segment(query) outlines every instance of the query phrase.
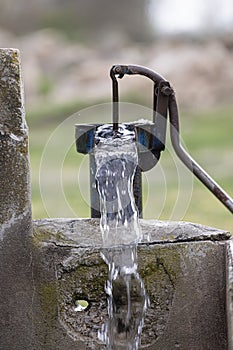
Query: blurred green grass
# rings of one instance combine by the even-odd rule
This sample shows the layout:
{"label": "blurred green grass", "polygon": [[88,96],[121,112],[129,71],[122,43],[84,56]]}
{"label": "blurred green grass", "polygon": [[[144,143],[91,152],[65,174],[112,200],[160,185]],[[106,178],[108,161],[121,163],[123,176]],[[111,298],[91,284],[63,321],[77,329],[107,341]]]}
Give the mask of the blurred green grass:
{"label": "blurred green grass", "polygon": [[[74,131],[71,129],[70,145],[63,156],[63,159],[59,159],[63,145],[58,139],[55,146],[49,145],[49,150],[45,146],[54,131],[59,135],[56,128],[72,113],[85,107],[85,103],[76,103],[64,106],[44,106],[39,110],[28,113],[28,120],[30,135],[30,147],[33,217],[37,218],[48,217],[90,217],[88,201],[89,193],[88,156],[77,155],[74,144]],[[167,149],[162,153],[160,163],[151,171],[145,174],[143,183],[144,199],[144,217],[165,220],[181,220],[195,222],[232,231],[232,214],[197,180],[183,167],[174,154],[168,138]],[[180,112],[181,135],[187,149],[192,156],[221,186],[228,193],[233,197],[233,106],[227,106],[221,109],[204,112]],[[55,167],[60,167],[57,174]]]}

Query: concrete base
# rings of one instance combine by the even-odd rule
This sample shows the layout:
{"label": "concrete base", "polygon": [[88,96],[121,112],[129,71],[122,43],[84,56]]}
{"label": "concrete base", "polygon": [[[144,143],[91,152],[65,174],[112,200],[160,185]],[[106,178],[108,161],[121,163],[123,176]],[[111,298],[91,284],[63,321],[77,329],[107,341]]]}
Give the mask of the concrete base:
{"label": "concrete base", "polygon": [[[141,349],[175,350],[173,349],[194,350],[223,350],[227,348],[226,287],[225,258],[226,248],[230,238],[230,234],[219,230],[189,223],[175,223],[141,220],[145,241],[138,246],[138,254],[139,272],[143,280],[150,299],[150,306],[146,314],[142,337]],[[105,321],[107,316],[107,301],[104,289],[104,285],[108,275],[107,267],[100,257],[101,245],[101,237],[98,219],[69,220],[63,219],[34,221],[33,252],[34,297],[33,301],[34,327],[36,331],[36,342],[33,349],[41,349],[38,344],[44,349],[69,350],[76,348],[83,349],[102,349],[103,345],[97,338],[98,330]],[[88,301],[90,307],[83,311],[78,313],[74,311],[74,304],[76,299],[84,299]]]}

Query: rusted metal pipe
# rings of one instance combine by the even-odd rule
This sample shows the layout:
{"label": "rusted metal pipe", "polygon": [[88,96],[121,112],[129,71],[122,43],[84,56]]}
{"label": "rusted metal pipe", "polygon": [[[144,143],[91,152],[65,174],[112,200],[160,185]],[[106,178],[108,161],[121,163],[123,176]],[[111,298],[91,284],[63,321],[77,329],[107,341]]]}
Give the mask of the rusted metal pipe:
{"label": "rusted metal pipe", "polygon": [[110,74],[112,81],[112,92],[113,110],[113,129],[116,133],[118,131],[119,117],[119,97],[118,88],[118,84],[113,67],[110,72]]}
{"label": "rusted metal pipe", "polygon": [[169,107],[170,129],[170,135],[172,144],[175,151],[177,155],[180,159],[197,178],[222,202],[222,204],[226,206],[231,213],[233,213],[233,199],[213,180],[193,159],[182,146],[180,143],[180,139],[179,120],[178,108],[174,92],[169,99]]}
{"label": "rusted metal pipe", "polygon": [[165,147],[166,131],[167,118],[168,102],[169,96],[173,91],[170,86],[169,82],[165,80],[162,76],[148,68],[140,66],[134,65],[114,65],[110,71],[110,76],[112,80],[113,111],[113,128],[116,132],[118,128],[119,118],[119,101],[118,84],[116,76],[121,80],[125,74],[130,75],[140,75],[144,76],[148,78],[154,82],[153,97],[153,122],[156,127],[153,136],[163,144],[162,151]]}
{"label": "rusted metal pipe", "polygon": [[161,81],[166,81],[166,79],[162,76],[156,72],[146,67],[135,65],[116,65],[112,67],[111,71],[121,79],[125,74],[130,75],[141,75],[146,77],[150,79],[156,83],[158,83]]}

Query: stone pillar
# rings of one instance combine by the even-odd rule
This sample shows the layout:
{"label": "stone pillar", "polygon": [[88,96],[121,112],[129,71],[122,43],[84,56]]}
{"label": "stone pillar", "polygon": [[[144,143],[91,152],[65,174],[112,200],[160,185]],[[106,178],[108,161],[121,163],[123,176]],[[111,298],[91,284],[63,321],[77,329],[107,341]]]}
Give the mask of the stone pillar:
{"label": "stone pillar", "polygon": [[30,194],[30,180],[28,146],[28,131],[25,119],[22,82],[20,64],[19,52],[15,49],[0,49],[0,221],[1,225],[0,230],[0,316],[0,348],[6,350],[19,349],[17,350],[34,349],[31,345],[33,340],[32,323],[32,305],[33,293],[31,259],[31,253],[29,241],[32,226]]}

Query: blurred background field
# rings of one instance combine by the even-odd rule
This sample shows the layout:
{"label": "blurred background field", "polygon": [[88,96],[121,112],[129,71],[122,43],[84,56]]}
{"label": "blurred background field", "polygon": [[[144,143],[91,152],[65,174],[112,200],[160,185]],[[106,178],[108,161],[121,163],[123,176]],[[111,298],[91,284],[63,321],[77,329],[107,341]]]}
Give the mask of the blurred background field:
{"label": "blurred background field", "polygon": [[[33,217],[37,218],[50,216],[77,217],[89,217],[88,198],[88,159],[76,153],[74,143],[74,131],[73,124],[80,121],[89,123],[89,119],[83,120],[73,114],[102,103],[109,103],[111,99],[111,83],[109,77],[109,69],[114,63],[125,64],[129,63],[147,66],[165,76],[175,89],[180,107],[181,133],[184,142],[189,152],[200,165],[233,197],[233,3],[229,0],[201,1],[163,0],[135,0],[111,2],[107,0],[81,0],[77,1],[45,0],[0,0],[0,47],[15,47],[20,48],[25,89],[25,104],[30,132],[30,148],[32,181]],[[159,165],[144,176],[144,218],[151,218],[193,221],[216,227],[232,230],[232,216],[198,180],[192,178],[175,159],[168,137],[167,149],[162,155]],[[151,107],[152,85],[145,79],[127,77],[120,83],[121,101]]]}

